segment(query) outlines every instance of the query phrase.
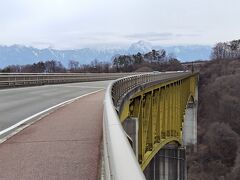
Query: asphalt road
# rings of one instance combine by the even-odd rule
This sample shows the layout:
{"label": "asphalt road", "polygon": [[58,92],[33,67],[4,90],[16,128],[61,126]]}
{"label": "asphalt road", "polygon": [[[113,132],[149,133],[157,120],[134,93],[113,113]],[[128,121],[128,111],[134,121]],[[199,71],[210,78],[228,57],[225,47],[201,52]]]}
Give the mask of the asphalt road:
{"label": "asphalt road", "polygon": [[110,81],[98,81],[96,82],[73,83],[69,84],[53,85],[40,86],[19,88],[11,89],[6,89],[0,90],[0,131],[1,131],[15,124],[20,121],[33,115],[60,103],[79,96],[101,89],[106,88]]}
{"label": "asphalt road", "polygon": [[53,112],[52,113],[24,129],[20,132],[6,141],[0,144],[0,180],[99,180],[99,172],[101,151],[102,131],[102,124],[103,106],[104,92],[102,91],[81,98],[68,105]]}

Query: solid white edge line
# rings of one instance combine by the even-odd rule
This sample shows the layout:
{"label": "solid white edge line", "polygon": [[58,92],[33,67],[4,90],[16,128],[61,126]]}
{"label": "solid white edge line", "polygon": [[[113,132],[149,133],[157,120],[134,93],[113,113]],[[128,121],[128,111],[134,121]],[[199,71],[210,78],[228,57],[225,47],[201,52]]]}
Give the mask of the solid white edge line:
{"label": "solid white edge line", "polygon": [[1,131],[0,132],[0,136],[14,129],[27,122],[28,121],[29,121],[39,116],[43,115],[48,112],[54,109],[71,103],[83,97],[99,92],[103,90],[104,89],[100,89],[96,91],[95,91],[85,94],[82,95],[77,97],[63,102],[49,108],[33,115],[23,120],[22,120],[19,122]]}

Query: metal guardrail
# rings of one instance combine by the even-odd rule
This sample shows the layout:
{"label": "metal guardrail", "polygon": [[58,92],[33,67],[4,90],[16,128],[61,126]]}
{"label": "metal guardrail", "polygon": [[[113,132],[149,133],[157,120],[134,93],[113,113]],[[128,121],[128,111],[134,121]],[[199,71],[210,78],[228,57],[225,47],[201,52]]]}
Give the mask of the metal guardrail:
{"label": "metal guardrail", "polygon": [[25,86],[38,85],[51,84],[70,83],[77,82],[96,81],[107,80],[111,80],[119,78],[130,75],[134,74],[132,73],[45,73],[47,74],[41,73],[0,73],[0,88],[6,87]]}
{"label": "metal guardrail", "polygon": [[185,72],[170,72],[168,73],[149,73],[131,76],[124,78],[119,79],[110,84],[105,94],[103,122],[103,132],[104,154],[104,176],[106,180],[144,180],[145,178],[143,173],[131,146],[128,140],[125,132],[120,121],[118,111],[128,93],[134,89],[145,84],[153,84],[154,81],[158,83],[161,81],[179,78],[188,76],[191,73]]}

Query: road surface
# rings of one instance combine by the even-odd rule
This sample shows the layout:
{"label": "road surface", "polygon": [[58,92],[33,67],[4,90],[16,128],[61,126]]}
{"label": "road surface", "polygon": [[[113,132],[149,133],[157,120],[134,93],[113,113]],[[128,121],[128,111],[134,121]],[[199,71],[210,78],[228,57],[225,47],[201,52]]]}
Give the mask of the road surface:
{"label": "road surface", "polygon": [[[103,108],[104,90],[103,91],[86,96],[85,96],[72,103],[60,108],[42,119],[29,126],[0,145],[0,179],[3,180],[95,180],[99,179],[100,159],[100,155],[102,131],[102,122]],[[104,83],[97,84],[104,87],[105,83]],[[68,93],[72,91],[69,88]],[[83,90],[84,92],[89,90]],[[80,88],[75,88],[79,90]]]}
{"label": "road surface", "polygon": [[65,101],[82,95],[88,93],[104,88],[106,88],[110,81],[98,81],[96,82],[73,83],[69,84],[53,85],[40,86],[19,88],[9,89],[4,89],[0,90],[0,131],[1,131],[15,124],[20,121],[33,115],[39,112]]}

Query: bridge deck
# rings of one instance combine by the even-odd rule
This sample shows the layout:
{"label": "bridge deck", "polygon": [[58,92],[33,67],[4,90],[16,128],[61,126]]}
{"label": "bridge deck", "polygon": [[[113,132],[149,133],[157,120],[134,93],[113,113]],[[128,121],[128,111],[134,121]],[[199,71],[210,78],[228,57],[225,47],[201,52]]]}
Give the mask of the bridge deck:
{"label": "bridge deck", "polygon": [[8,140],[0,145],[0,179],[9,180],[17,179],[31,180],[46,179],[51,180],[82,179],[87,180],[98,179],[98,170],[100,154],[100,148],[102,132],[103,92],[99,92],[82,98],[81,98],[73,103],[61,108],[33,124]]}

